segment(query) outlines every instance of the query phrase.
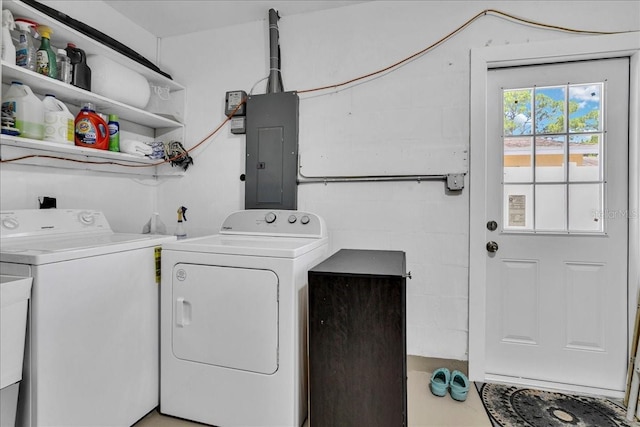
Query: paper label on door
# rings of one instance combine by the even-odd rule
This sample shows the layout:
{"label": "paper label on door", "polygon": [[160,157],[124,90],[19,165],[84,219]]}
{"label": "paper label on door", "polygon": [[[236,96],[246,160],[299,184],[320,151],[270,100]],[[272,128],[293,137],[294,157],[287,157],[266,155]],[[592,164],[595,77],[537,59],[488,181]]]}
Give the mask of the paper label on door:
{"label": "paper label on door", "polygon": [[526,207],[526,195],[509,195],[509,226],[518,226],[525,227],[526,225],[525,215]]}

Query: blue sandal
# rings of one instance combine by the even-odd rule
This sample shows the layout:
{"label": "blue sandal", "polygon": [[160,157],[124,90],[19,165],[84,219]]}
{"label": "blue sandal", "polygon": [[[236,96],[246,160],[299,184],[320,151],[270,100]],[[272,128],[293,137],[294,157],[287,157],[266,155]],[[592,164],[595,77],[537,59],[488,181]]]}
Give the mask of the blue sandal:
{"label": "blue sandal", "polygon": [[430,384],[431,392],[436,396],[443,397],[446,393],[449,386],[450,380],[450,371],[446,368],[440,368],[433,372],[431,377]]}
{"label": "blue sandal", "polygon": [[466,401],[467,395],[469,388],[469,381],[467,377],[460,371],[454,370],[451,376],[450,387],[450,392],[453,399],[459,401]]}

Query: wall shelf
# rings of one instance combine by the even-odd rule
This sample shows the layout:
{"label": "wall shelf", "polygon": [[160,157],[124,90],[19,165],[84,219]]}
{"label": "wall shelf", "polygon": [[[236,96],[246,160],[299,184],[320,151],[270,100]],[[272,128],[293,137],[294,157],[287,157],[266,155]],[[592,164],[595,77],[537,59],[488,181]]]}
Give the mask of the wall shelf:
{"label": "wall shelf", "polygon": [[[122,131],[143,136],[142,140],[175,140],[183,142],[185,131],[183,123],[166,116],[152,113],[48,77],[8,62],[2,61],[1,78],[3,84],[10,85],[12,81],[18,81],[30,87],[35,94],[41,98],[50,93],[67,105],[73,114],[77,113],[82,105],[87,102],[93,103],[99,113],[118,115]],[[168,164],[154,165],[160,161],[124,153],[107,151],[17,137],[2,135],[0,142],[0,154],[3,161],[20,157],[26,158],[13,162],[3,163],[3,166],[14,164],[26,164],[52,168],[73,169],[84,169],[112,173],[154,176],[164,176],[183,175],[181,170],[177,171]],[[180,103],[178,110],[184,111],[185,88],[172,80],[134,61],[93,39],[73,29],[18,0],[5,1],[2,2],[3,9],[9,9],[15,18],[21,17],[30,19],[54,29],[51,40],[52,46],[63,47],[70,42],[85,50],[87,55],[102,55],[144,76],[150,84],[167,88]]]}
{"label": "wall shelf", "polygon": [[26,158],[3,164],[17,164],[50,167],[64,169],[74,169],[98,171],[110,173],[151,176],[183,176],[184,172],[158,160],[126,153],[114,152],[52,142],[36,140],[5,135],[0,138],[0,158],[4,161],[24,157]]}
{"label": "wall shelf", "polygon": [[152,128],[179,128],[184,127],[181,123],[122,103],[48,77],[9,63],[2,61],[2,82],[10,85],[12,81],[18,81],[30,87],[34,93],[44,95],[50,93],[55,95],[57,99],[65,103],[80,107],[87,102],[93,103],[98,111],[103,114],[117,114],[121,119]]}
{"label": "wall shelf", "polygon": [[158,73],[106,46],[102,44],[98,41],[76,30],[66,26],[61,22],[18,0],[3,0],[1,8],[10,10],[15,18],[21,17],[30,19],[37,22],[48,26],[52,28],[51,42],[52,46],[57,47],[64,48],[69,42],[74,44],[85,51],[87,55],[98,54],[106,57],[142,75],[151,83],[163,86],[168,86],[171,91],[177,91],[184,90],[184,87],[167,77]]}

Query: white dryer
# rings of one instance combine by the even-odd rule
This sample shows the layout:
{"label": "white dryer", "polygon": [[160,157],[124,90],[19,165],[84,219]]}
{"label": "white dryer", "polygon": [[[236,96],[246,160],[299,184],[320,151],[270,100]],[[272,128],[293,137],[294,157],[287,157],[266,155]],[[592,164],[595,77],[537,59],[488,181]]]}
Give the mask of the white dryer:
{"label": "white dryer", "polygon": [[309,212],[291,211],[246,210],[230,214],[222,224],[219,234],[163,244],[161,300],[161,386],[160,411],[165,414],[219,426],[302,426],[307,414],[307,271],[328,257],[328,240],[325,222],[318,216]]}
{"label": "white dryer", "polygon": [[50,209],[0,211],[0,270],[2,274],[32,277],[33,281],[29,312],[25,359],[19,399],[18,426],[130,426],[158,405],[159,399],[159,270],[158,261],[161,244],[176,239],[172,236],[113,233],[102,212],[89,210]]}

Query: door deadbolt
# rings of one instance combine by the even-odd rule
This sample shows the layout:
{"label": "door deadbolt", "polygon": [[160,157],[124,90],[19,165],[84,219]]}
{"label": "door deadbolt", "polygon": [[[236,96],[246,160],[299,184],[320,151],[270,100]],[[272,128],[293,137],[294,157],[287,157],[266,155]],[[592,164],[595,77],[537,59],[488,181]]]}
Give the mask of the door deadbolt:
{"label": "door deadbolt", "polygon": [[489,231],[495,231],[497,228],[497,222],[492,220],[490,221],[488,221],[486,226]]}
{"label": "door deadbolt", "polygon": [[497,243],[493,241],[490,241],[486,244],[486,248],[488,252],[493,253],[497,252],[499,248]]}

